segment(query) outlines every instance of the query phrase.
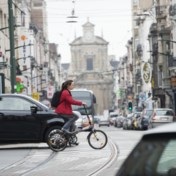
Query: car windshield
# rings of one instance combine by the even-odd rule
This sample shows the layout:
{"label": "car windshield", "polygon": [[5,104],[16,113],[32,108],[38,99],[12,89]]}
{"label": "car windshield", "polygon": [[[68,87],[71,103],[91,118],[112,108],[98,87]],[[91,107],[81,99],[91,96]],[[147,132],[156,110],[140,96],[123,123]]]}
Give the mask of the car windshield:
{"label": "car windshield", "polygon": [[[141,140],[141,141],[133,151],[125,162],[123,166],[119,172],[121,176],[122,175],[134,176],[139,175],[152,175],[163,176],[170,175],[170,173],[174,171],[175,174],[176,172],[176,139],[175,137],[171,135],[174,138],[169,137],[169,135],[165,136],[161,135],[156,135],[155,139],[151,137],[147,139]],[[133,163],[136,159],[138,162]]]}
{"label": "car windshield", "polygon": [[49,107],[42,103],[28,96],[28,100],[29,99],[33,101],[38,104],[40,104],[40,106],[42,106],[47,109],[51,109]]}
{"label": "car windshield", "polygon": [[173,116],[173,112],[169,110],[157,110],[156,113],[156,115],[160,116],[164,115],[162,116],[166,115],[169,116]]}

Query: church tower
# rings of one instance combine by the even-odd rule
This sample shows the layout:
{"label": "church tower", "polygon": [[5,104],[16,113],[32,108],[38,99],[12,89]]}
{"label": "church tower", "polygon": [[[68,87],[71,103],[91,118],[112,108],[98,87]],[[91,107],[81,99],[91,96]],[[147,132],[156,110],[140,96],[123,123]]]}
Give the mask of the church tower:
{"label": "church tower", "polygon": [[78,88],[84,88],[89,89],[93,91],[96,97],[97,101],[97,113],[102,114],[104,109],[110,109],[112,106],[112,87],[113,83],[112,76],[109,71],[110,69],[110,64],[108,58],[108,42],[103,39],[102,37],[96,36],[95,37],[94,30],[94,26],[95,25],[88,21],[82,26],[83,28],[83,36],[81,36],[77,38],[70,44],[71,48],[71,60],[69,77],[74,80],[75,84]]}

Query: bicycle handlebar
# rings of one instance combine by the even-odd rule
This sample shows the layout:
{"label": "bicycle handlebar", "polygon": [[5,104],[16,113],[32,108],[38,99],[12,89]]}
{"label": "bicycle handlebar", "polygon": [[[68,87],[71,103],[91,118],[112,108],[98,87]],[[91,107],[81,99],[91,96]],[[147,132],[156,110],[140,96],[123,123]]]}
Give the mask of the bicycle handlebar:
{"label": "bicycle handlebar", "polygon": [[92,125],[91,120],[88,114],[86,107],[86,105],[83,105],[84,108],[89,122],[89,125]]}

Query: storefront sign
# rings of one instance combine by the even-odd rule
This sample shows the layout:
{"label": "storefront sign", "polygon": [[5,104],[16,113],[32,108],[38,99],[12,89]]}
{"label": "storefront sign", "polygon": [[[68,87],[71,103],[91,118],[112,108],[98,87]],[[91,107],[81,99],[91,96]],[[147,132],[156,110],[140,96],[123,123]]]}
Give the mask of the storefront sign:
{"label": "storefront sign", "polygon": [[171,85],[172,87],[176,87],[176,76],[172,77],[171,78]]}
{"label": "storefront sign", "polygon": [[144,83],[147,84],[151,82],[151,78],[152,72],[151,71],[151,67],[149,63],[144,63],[142,66],[141,75],[142,73],[142,78]]}
{"label": "storefront sign", "polygon": [[34,92],[36,93],[32,93],[32,98],[33,98],[38,101],[40,100],[40,96],[39,92]]}
{"label": "storefront sign", "polygon": [[49,86],[47,90],[47,98],[50,99],[51,99],[55,91],[55,90],[54,86],[50,85]]}

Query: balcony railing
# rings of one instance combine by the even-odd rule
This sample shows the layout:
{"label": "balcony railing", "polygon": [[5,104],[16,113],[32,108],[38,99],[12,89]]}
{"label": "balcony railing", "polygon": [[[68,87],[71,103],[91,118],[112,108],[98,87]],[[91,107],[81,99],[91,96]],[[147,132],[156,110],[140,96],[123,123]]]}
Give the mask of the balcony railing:
{"label": "balcony railing", "polygon": [[176,67],[176,57],[170,56],[169,55],[168,62],[168,67]]}
{"label": "balcony railing", "polygon": [[156,6],[156,17],[162,19],[160,18],[165,18],[167,15],[167,11],[166,7],[168,6],[164,5],[162,6]]}

